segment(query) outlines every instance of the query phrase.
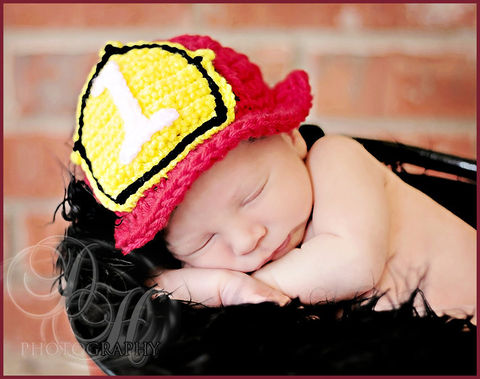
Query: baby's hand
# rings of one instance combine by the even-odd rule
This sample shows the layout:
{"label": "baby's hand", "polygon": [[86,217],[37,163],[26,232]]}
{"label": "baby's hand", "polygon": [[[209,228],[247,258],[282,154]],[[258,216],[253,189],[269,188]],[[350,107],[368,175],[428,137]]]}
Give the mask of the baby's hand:
{"label": "baby's hand", "polygon": [[189,267],[175,270],[164,270],[157,272],[158,276],[155,277],[147,284],[152,285],[156,284],[159,289],[162,289],[170,293],[173,299],[191,301],[203,304],[207,306],[222,306],[249,303],[257,303],[269,301],[284,305],[290,301],[290,298],[279,291],[244,273],[240,272],[223,269],[193,268]]}
{"label": "baby's hand", "polygon": [[385,266],[385,260],[380,253],[360,249],[358,241],[326,233],[322,233],[303,243],[300,248],[296,248],[280,258],[264,266],[252,274],[254,278],[278,290],[292,298],[298,297],[302,303],[307,304],[328,300],[339,300],[350,299],[364,294],[373,289],[381,276]]}

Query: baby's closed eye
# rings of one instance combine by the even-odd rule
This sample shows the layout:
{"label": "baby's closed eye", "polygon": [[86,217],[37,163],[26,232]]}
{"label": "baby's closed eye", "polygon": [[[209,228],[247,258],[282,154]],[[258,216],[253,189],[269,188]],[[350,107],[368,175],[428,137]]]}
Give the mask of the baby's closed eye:
{"label": "baby's closed eye", "polygon": [[193,250],[192,254],[199,251],[208,245],[212,240],[215,237],[216,233],[212,233],[214,234],[211,234],[206,238],[204,243],[198,248],[194,251]]}
{"label": "baby's closed eye", "polygon": [[174,256],[178,259],[182,260],[186,258],[186,257],[190,257],[202,251],[212,240],[216,235],[216,233],[211,233],[213,234],[208,234],[203,238],[202,238],[200,243],[195,245],[191,248],[189,248],[186,252],[178,253],[173,253]]}
{"label": "baby's closed eye", "polygon": [[254,190],[254,192],[249,195],[243,200],[241,204],[242,206],[247,204],[251,202],[261,195],[260,194],[263,192],[268,181],[268,176],[263,183]]}

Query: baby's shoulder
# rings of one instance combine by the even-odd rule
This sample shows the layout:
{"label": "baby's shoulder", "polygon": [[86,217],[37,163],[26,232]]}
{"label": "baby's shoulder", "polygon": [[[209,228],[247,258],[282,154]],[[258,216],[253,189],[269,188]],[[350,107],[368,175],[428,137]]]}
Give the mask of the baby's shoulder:
{"label": "baby's shoulder", "polygon": [[349,171],[354,170],[362,170],[371,169],[380,163],[373,157],[369,154],[361,144],[352,138],[340,135],[326,135],[315,142],[309,151],[306,162],[308,168],[314,180],[316,175],[327,175],[336,172],[340,169]]}

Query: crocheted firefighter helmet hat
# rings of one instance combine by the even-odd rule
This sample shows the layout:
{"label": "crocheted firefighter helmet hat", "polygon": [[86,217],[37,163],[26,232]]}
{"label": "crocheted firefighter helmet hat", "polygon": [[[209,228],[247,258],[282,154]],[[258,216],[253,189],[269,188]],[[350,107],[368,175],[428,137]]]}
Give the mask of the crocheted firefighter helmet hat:
{"label": "crocheted firefighter helmet hat", "polygon": [[167,41],[139,42],[123,45],[117,42],[107,44],[100,54],[101,60],[92,70],[80,96],[77,111],[77,123],[71,160],[81,166],[98,202],[122,218],[115,228],[115,246],[125,254],[144,245],[166,226],[170,215],[195,180],[205,171],[222,158],[242,140],[286,132],[298,127],[308,114],[312,101],[307,73],[295,70],[273,88],[269,88],[263,80],[259,68],[244,55],[222,45],[208,37],[183,35]]}

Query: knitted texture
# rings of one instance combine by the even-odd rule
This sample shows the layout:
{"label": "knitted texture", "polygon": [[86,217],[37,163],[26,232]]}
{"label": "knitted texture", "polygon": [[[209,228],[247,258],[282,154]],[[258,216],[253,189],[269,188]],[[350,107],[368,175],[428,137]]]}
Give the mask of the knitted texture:
{"label": "knitted texture", "polygon": [[102,59],[92,71],[81,95],[77,112],[78,125],[74,138],[75,143],[72,161],[82,167],[98,201],[107,208],[116,212],[122,218],[115,230],[115,246],[126,254],[150,241],[167,224],[170,214],[183,199],[186,192],[200,175],[221,159],[242,140],[291,131],[307,117],[312,101],[306,72],[294,71],[272,89],[263,81],[260,69],[245,56],[225,47],[208,37],[184,35],[165,42],[148,43],[143,41],[123,46],[118,43],[110,43],[101,54]]}

